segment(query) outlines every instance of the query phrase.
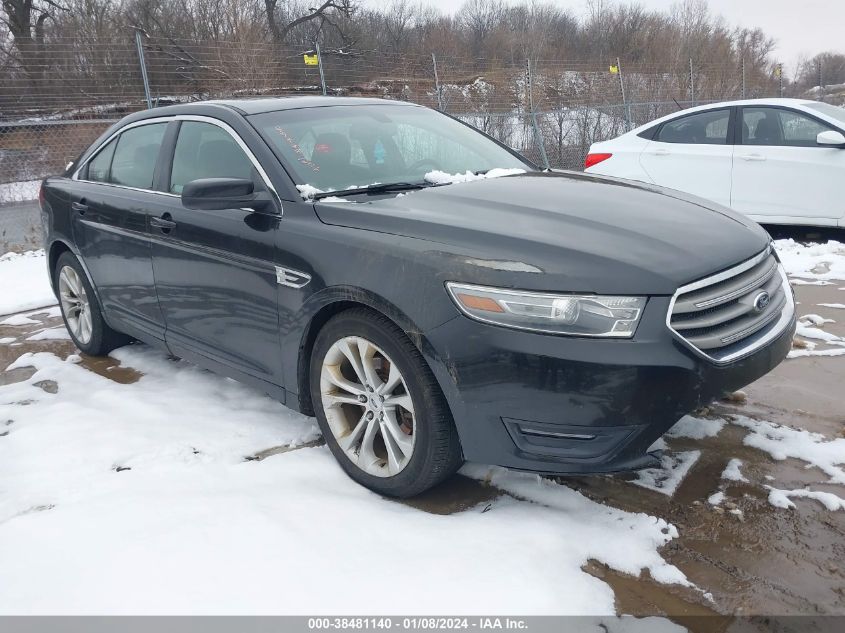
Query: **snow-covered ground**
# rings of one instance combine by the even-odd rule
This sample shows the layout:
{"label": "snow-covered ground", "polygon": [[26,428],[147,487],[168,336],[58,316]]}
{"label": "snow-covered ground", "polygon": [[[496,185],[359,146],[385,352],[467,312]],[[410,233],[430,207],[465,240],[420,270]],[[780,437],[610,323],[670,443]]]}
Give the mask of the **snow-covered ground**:
{"label": "snow-covered ground", "polygon": [[14,202],[28,201],[37,199],[41,181],[39,180],[24,181],[0,184],[0,204]]}
{"label": "snow-covered ground", "polygon": [[[319,436],[313,420],[294,413],[253,390],[139,345],[115,351],[116,361],[143,374],[137,382],[123,385],[83,367],[75,355],[63,360],[49,352],[22,356],[12,368],[34,367],[37,371],[24,382],[0,387],[0,417],[8,434],[0,439],[0,613],[409,613],[413,612],[614,614],[614,595],[607,585],[580,569],[591,558],[634,576],[646,568],[657,581],[687,584],[683,573],[662,559],[657,549],[677,535],[675,528],[657,517],[628,513],[595,503],[569,488],[530,476],[479,466],[467,467],[465,474],[489,481],[505,494],[490,502],[449,516],[433,515],[370,493],[342,475],[326,446],[301,448],[256,461],[247,458],[271,447],[302,446]],[[372,591],[386,577],[398,591]]]}
{"label": "snow-covered ground", "polygon": [[7,315],[13,313],[51,305],[57,302],[51,288],[48,276],[46,259],[43,251],[30,251],[22,254],[8,253],[0,256],[0,315]]}

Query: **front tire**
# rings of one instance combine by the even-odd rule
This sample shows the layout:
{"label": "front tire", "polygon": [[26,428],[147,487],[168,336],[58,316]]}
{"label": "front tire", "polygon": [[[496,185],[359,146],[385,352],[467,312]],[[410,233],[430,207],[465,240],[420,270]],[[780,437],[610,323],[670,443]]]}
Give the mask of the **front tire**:
{"label": "front tire", "polygon": [[452,476],[462,463],[460,444],[448,405],[431,371],[422,356],[400,328],[384,316],[367,309],[354,309],[337,314],[320,331],[314,345],[310,366],[311,397],[317,419],[329,447],[344,471],[355,481],[380,494],[393,497],[412,497]]}
{"label": "front tire", "polygon": [[129,337],[110,328],[103,319],[101,310],[93,289],[78,259],[71,252],[67,251],[59,255],[54,274],[56,290],[64,323],[76,347],[85,354],[93,356],[104,356],[114,349],[127,344],[131,341]]}

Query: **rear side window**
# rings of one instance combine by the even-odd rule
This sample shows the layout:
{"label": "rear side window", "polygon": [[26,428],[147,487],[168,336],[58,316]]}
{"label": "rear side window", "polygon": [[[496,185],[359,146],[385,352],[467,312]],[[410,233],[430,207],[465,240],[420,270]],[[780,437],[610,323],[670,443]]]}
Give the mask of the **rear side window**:
{"label": "rear side window", "polygon": [[728,109],[708,111],[685,116],[664,123],[659,131],[655,140],[668,143],[697,144],[710,144],[723,145],[727,143],[730,114]]}
{"label": "rear side window", "polygon": [[167,123],[158,123],[139,126],[123,132],[119,137],[112,161],[109,183],[144,189],[152,189],[153,177],[160,148],[164,135]]}
{"label": "rear side window", "polygon": [[113,139],[88,163],[87,172],[87,180],[98,182],[108,182],[110,169],[112,160],[117,143],[117,139]]}
{"label": "rear side window", "polygon": [[228,132],[214,124],[199,122],[186,121],[181,124],[175,148],[170,183],[170,192],[180,194],[187,183],[193,180],[208,178],[236,178],[253,180],[258,190],[263,186],[250,160],[240,146]]}
{"label": "rear side window", "polygon": [[816,147],[818,133],[834,129],[816,120],[794,111],[765,107],[757,108],[743,108],[742,141],[744,145],[753,145],[799,147]]}

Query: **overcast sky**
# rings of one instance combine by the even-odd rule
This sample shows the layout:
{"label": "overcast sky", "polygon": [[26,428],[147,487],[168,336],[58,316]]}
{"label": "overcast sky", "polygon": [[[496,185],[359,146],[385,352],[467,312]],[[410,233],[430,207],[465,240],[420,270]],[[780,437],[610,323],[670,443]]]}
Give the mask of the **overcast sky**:
{"label": "overcast sky", "polygon": [[[733,26],[760,27],[770,36],[776,39],[777,45],[774,55],[785,64],[786,68],[791,72],[798,58],[803,55],[810,57],[819,52],[829,50],[845,52],[845,0],[707,0],[712,12],[721,15]],[[423,4],[435,5],[443,11],[452,13],[462,4],[462,0],[421,0]],[[550,0],[556,4],[572,9],[576,14],[583,15],[585,11],[585,0]],[[640,3],[650,8],[666,10],[677,0],[639,0]],[[364,0],[371,6],[384,5],[377,0]]]}

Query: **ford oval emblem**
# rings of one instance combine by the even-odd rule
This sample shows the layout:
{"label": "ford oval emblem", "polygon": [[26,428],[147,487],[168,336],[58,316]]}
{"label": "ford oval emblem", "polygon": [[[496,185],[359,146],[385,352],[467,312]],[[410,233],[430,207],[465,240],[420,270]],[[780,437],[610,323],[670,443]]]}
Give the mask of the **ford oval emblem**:
{"label": "ford oval emblem", "polygon": [[761,291],[754,299],[753,304],[754,310],[758,313],[763,312],[770,302],[770,294],[766,291]]}

